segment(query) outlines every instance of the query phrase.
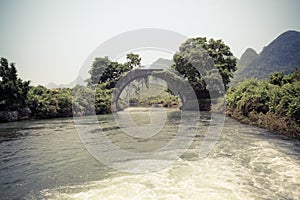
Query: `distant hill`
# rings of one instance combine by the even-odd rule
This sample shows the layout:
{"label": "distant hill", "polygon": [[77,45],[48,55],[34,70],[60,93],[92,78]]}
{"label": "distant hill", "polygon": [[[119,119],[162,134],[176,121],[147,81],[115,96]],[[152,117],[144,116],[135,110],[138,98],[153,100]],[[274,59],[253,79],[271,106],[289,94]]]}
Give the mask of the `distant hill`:
{"label": "distant hill", "polygon": [[148,68],[151,69],[164,69],[168,68],[174,64],[173,60],[166,59],[162,58],[159,58],[159,59],[152,63],[150,67]]}
{"label": "distant hill", "polygon": [[86,85],[86,84],[83,79],[79,76],[75,79],[75,80],[67,84],[57,84],[52,82],[47,85],[46,84],[46,88],[52,89],[55,88],[72,88],[76,86],[77,85]]}
{"label": "distant hill", "polygon": [[234,74],[233,84],[246,79],[254,77],[254,78],[263,79],[268,78],[269,74],[277,71],[281,71],[287,74],[292,73],[296,67],[297,68],[300,69],[300,32],[294,31],[287,31],[279,36],[263,49],[261,53],[257,54],[254,50],[250,48],[245,51],[242,55],[240,59],[237,63],[237,70]]}
{"label": "distant hill", "polygon": [[[87,84],[83,81],[85,80],[79,76],[75,79],[75,80],[67,84],[57,84],[52,82],[46,85],[46,87],[50,89],[55,88],[72,88],[76,86],[77,84],[81,85],[85,85]],[[174,64],[173,60],[163,59],[165,58],[160,58],[158,59],[150,65],[149,69],[164,69],[168,68],[172,65]],[[164,81],[159,80],[155,80],[163,84],[165,84]],[[152,80],[153,79],[149,80],[152,81]]]}

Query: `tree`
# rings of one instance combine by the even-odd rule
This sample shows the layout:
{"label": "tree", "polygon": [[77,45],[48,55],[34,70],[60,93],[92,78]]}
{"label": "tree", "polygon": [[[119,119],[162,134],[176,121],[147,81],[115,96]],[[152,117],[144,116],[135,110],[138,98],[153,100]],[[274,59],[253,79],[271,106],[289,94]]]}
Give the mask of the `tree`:
{"label": "tree", "polygon": [[68,117],[72,116],[72,90],[68,88],[64,88],[48,89],[45,87],[40,85],[38,86],[31,86],[27,96],[27,105],[31,112],[32,117],[39,118],[43,118],[64,117]]}
{"label": "tree", "polygon": [[[231,78],[233,77],[233,73],[236,69],[236,60],[233,55],[229,47],[222,40],[218,40],[210,39],[209,41],[204,37],[198,37],[189,39],[184,43],[180,46],[179,51],[173,57],[174,63],[173,68],[189,81],[199,99],[208,98],[209,94],[207,90],[207,81],[218,81],[217,78],[216,73],[219,73],[221,75],[222,79],[225,89],[227,89]],[[213,68],[213,63],[216,69]],[[218,72],[215,71],[217,68]]]}
{"label": "tree", "polygon": [[141,65],[141,59],[139,55],[137,54],[130,53],[126,55],[127,62],[123,65],[127,66],[127,69],[131,70],[131,69],[140,67]]}
{"label": "tree", "polygon": [[29,90],[29,85],[30,81],[23,81],[19,78],[17,76],[17,70],[14,63],[9,63],[7,59],[3,58],[1,58],[0,63],[0,110],[15,110],[20,109],[25,107],[26,105],[27,94]]}
{"label": "tree", "polygon": [[110,66],[111,62],[107,57],[101,58],[96,58],[95,59],[89,72],[91,75],[91,77],[89,81],[90,86],[92,84],[96,84],[100,83],[104,81],[106,81],[106,77],[103,76],[104,73],[109,66]]}
{"label": "tree", "polygon": [[281,86],[283,83],[284,73],[282,72],[275,72],[269,75],[269,81],[271,84]]}
{"label": "tree", "polygon": [[116,83],[121,77],[123,75],[127,72],[134,68],[139,67],[141,64],[141,59],[139,55],[131,53],[126,55],[127,62],[123,64],[117,62],[113,62],[108,59],[108,57],[100,58],[96,58],[89,73],[91,74],[91,78],[88,81],[88,85],[93,85],[105,83],[108,90],[114,87]]}

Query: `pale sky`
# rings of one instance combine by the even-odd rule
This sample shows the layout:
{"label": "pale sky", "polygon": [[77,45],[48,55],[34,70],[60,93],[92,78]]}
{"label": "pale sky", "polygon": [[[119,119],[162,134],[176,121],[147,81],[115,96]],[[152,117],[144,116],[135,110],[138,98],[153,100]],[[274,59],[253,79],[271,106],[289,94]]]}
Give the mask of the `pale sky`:
{"label": "pale sky", "polygon": [[114,36],[124,32],[142,28],[156,28],[172,30],[189,37],[199,36],[223,40],[231,49],[235,56],[240,57],[247,47],[253,48],[258,52],[279,35],[288,30],[295,30],[300,31],[300,18],[299,13],[300,1],[294,0],[209,0],[205,1],[193,0],[168,0],[150,0],[146,1],[140,0],[100,0],[94,1],[80,0],[0,0],[0,57],[5,57],[16,63],[19,75],[24,80],[31,80],[33,85],[41,84],[45,85],[50,82],[61,83],[69,83],[76,78],[82,65],[91,52],[102,43]]}

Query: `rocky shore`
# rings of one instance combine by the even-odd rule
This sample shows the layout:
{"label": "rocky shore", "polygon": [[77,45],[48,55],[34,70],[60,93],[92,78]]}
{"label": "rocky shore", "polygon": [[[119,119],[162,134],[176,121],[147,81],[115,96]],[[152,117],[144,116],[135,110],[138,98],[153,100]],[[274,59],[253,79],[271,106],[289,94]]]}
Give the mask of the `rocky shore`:
{"label": "rocky shore", "polygon": [[31,110],[28,108],[23,108],[25,109],[21,109],[14,111],[0,111],[0,122],[11,122],[15,121],[24,120],[30,119],[31,115]]}

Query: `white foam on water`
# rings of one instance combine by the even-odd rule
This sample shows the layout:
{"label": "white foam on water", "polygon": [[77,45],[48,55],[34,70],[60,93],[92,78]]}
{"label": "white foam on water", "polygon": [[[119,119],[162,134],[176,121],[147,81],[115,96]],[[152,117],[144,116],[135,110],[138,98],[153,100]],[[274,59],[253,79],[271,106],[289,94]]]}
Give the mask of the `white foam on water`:
{"label": "white foam on water", "polygon": [[[81,200],[106,199],[122,200],[126,199],[135,200],[167,200],[171,199],[178,200],[231,199],[236,200],[243,199],[300,199],[300,178],[299,151],[295,150],[291,147],[288,148],[284,145],[294,145],[299,144],[276,139],[272,140],[272,136],[264,138],[260,138],[258,134],[264,130],[240,125],[241,129],[236,131],[235,124],[225,127],[224,132],[214,149],[204,160],[197,157],[199,150],[197,146],[190,148],[181,158],[162,170],[158,171],[140,174],[132,174],[115,171],[105,179],[72,186],[65,186],[43,190],[38,195],[38,199],[77,199]],[[164,160],[149,159],[142,162],[139,160],[120,160],[118,164],[125,168],[134,166],[133,171],[141,170],[143,172],[150,166],[160,165]],[[173,149],[167,149],[171,151],[176,151]],[[167,151],[161,154],[168,153]]]}
{"label": "white foam on water", "polygon": [[[83,185],[61,187],[42,191],[41,195],[48,199],[78,199],[82,200],[89,199],[121,199],[119,200],[128,199],[138,200],[175,199],[173,200],[192,199],[198,200],[205,199],[251,199],[250,197],[239,192],[238,179],[235,175],[234,171],[228,169],[228,163],[223,160],[220,162],[209,159],[203,162],[197,161],[184,161],[180,160],[176,164],[158,172],[145,174],[121,175],[100,181],[90,182]],[[216,162],[219,165],[226,165],[227,169],[226,171],[222,171],[219,167],[216,166]],[[214,168],[210,165],[214,163]]]}
{"label": "white foam on water", "polygon": [[[48,189],[41,192],[42,198],[53,199],[77,199],[82,200],[89,199],[118,199],[149,200],[156,199],[167,200],[171,199],[178,200],[189,199],[187,200],[217,199],[245,199],[276,198],[284,195],[287,199],[297,199],[300,195],[299,187],[300,181],[300,170],[299,163],[287,156],[282,152],[273,148],[273,145],[265,141],[253,143],[251,148],[246,150],[251,157],[251,161],[242,163],[237,161],[237,158],[212,155],[203,160],[188,161],[181,159],[164,169],[153,173],[137,174],[122,174],[117,172],[110,177],[104,180],[93,182],[88,182],[82,185],[59,187],[61,188]],[[150,160],[144,164],[150,164]]]}

